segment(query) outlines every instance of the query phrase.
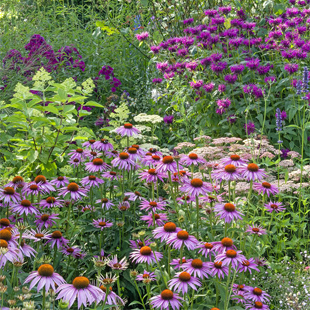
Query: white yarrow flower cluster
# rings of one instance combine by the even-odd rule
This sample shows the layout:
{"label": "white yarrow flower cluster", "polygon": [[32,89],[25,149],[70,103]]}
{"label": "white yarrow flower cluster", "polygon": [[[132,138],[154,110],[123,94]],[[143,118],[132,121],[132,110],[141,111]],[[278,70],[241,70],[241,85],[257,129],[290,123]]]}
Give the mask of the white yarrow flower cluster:
{"label": "white yarrow flower cluster", "polygon": [[162,117],[158,115],[147,115],[146,113],[142,113],[134,117],[134,119],[136,122],[145,123],[149,123],[156,124],[162,122],[163,122],[163,117]]}

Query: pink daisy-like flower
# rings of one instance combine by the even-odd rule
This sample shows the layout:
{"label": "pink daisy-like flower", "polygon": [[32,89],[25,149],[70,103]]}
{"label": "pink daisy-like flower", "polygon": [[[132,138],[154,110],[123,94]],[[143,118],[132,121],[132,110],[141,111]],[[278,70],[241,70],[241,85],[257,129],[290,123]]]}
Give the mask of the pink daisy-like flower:
{"label": "pink daisy-like flower", "polygon": [[47,181],[47,180],[44,175],[39,175],[35,177],[34,181],[29,183],[29,185],[34,184],[38,185],[43,192],[45,193],[49,193],[55,191],[55,189],[51,183]]}
{"label": "pink daisy-like flower", "polygon": [[247,180],[248,181],[255,181],[256,179],[260,181],[265,177],[266,177],[265,171],[263,169],[259,169],[259,167],[258,165],[254,163],[251,163],[244,167],[240,167],[240,171],[241,177]]}
{"label": "pink daisy-like flower", "polygon": [[93,150],[95,148],[94,145],[96,141],[97,140],[91,139],[89,140],[88,141],[83,143],[82,146],[86,148],[88,147]]}
{"label": "pink daisy-like flower", "polygon": [[69,164],[76,168],[79,167],[83,160],[76,158],[74,159],[70,159],[68,162]]}
{"label": "pink daisy-like flower", "polygon": [[129,154],[131,159],[136,162],[137,160],[138,162],[141,158],[142,157],[138,154],[138,150],[136,148],[132,147],[131,147],[127,149],[127,153]]}
{"label": "pink daisy-like flower", "polygon": [[149,227],[154,225],[154,221],[155,221],[155,225],[159,226],[164,225],[165,222],[168,221],[167,215],[164,213],[158,213],[160,214],[155,213],[154,215],[151,213],[150,213],[147,215],[141,216],[141,220],[146,221]]}
{"label": "pink daisy-like flower", "polygon": [[30,258],[31,256],[35,257],[37,253],[38,252],[34,250],[30,245],[26,244],[24,240],[22,240],[19,248],[20,250],[20,258],[23,259],[23,256],[28,257]]}
{"label": "pink daisy-like flower", "polygon": [[278,188],[274,185],[271,184],[267,182],[263,182],[261,183],[254,183],[253,185],[253,189],[257,191],[260,194],[267,194],[267,195],[269,198],[271,194],[274,195],[278,193],[279,192]]}
{"label": "pink daisy-like flower", "polygon": [[145,270],[144,270],[143,274],[141,274],[137,275],[136,280],[139,281],[149,281],[147,282],[155,281],[156,279],[156,274],[155,276],[154,272],[149,272]]}
{"label": "pink daisy-like flower", "polygon": [[24,181],[23,177],[19,176],[15,176],[6,186],[7,187],[12,187],[16,190],[18,188],[22,188],[27,184]]}
{"label": "pink daisy-like flower", "polygon": [[125,257],[121,260],[119,262],[116,254],[112,259],[108,259],[107,264],[107,266],[111,267],[114,270],[121,270],[123,271],[127,269],[129,264],[126,259],[126,257]]}
{"label": "pink daisy-like flower", "polygon": [[193,197],[188,195],[184,195],[182,196],[177,198],[176,201],[182,205],[186,203],[189,204],[194,201],[195,201],[195,197]]}
{"label": "pink daisy-like flower", "polygon": [[268,305],[261,303],[263,302],[257,301],[252,304],[247,303],[245,306],[246,308],[246,310],[258,310],[256,309],[264,310],[268,310],[270,309]]}
{"label": "pink daisy-like flower", "polygon": [[88,150],[84,150],[80,148],[75,149],[77,150],[73,150],[67,154],[69,155],[67,156],[72,156],[69,158],[74,159],[76,158],[80,160],[84,159],[87,159],[88,155],[89,157],[89,152]]}
{"label": "pink daisy-like flower", "polygon": [[135,165],[135,162],[130,158],[129,154],[125,152],[121,152],[118,156],[118,157],[113,159],[111,163],[113,167],[116,167],[121,170],[125,170],[129,171],[134,169]]}
{"label": "pink daisy-like flower", "polygon": [[9,260],[9,262],[13,262],[20,259],[20,252],[16,247],[12,247],[6,240],[2,239],[0,239],[0,268],[3,268],[6,264]]}
{"label": "pink daisy-like flower", "polygon": [[212,243],[205,242],[203,243],[197,244],[196,248],[199,249],[198,253],[200,253],[207,258],[209,257],[211,260],[211,256],[212,254],[215,255],[215,251],[214,246]]}
{"label": "pink daisy-like flower", "polygon": [[140,205],[141,210],[143,210],[155,212],[159,210],[165,210],[166,202],[164,201],[157,201],[159,202],[153,201],[143,200]]}
{"label": "pink daisy-like flower", "polygon": [[133,125],[129,123],[125,123],[124,125],[115,129],[115,132],[123,137],[126,136],[130,137],[135,136],[139,134],[140,134],[140,130],[136,129],[138,128],[133,127]]}
{"label": "pink daisy-like flower", "polygon": [[199,287],[201,286],[201,282],[195,277],[191,276],[188,272],[184,271],[178,273],[176,273],[175,278],[170,280],[168,283],[170,289],[175,289],[178,293],[182,292],[183,295],[187,293],[189,288],[190,286],[193,290],[197,291],[197,286]]}
{"label": "pink daisy-like flower", "polygon": [[51,248],[53,248],[56,246],[58,249],[61,248],[69,243],[69,240],[64,238],[62,234],[59,230],[57,230],[47,236],[48,240],[47,240],[46,244],[50,243]]}
{"label": "pink daisy-like flower", "polygon": [[244,159],[243,159],[238,155],[234,154],[227,158],[222,158],[221,161],[222,165],[226,166],[227,165],[235,165],[233,166],[238,167],[245,166],[246,165],[248,160]]}
{"label": "pink daisy-like flower", "polygon": [[25,215],[32,214],[38,214],[38,209],[32,205],[31,201],[26,199],[24,199],[18,204],[14,205],[11,209],[11,211],[20,215],[25,214]]}
{"label": "pink daisy-like flower", "polygon": [[237,211],[235,205],[231,203],[227,203],[225,204],[219,204],[215,205],[214,210],[217,214],[215,215],[219,217],[222,219],[224,219],[225,223],[229,223],[233,221],[234,220],[242,219],[243,214],[241,212]]}
{"label": "pink daisy-like flower", "polygon": [[179,250],[182,246],[186,246],[188,250],[194,250],[198,242],[196,238],[188,233],[188,232],[184,230],[181,230],[176,233],[171,234],[169,237],[167,241],[167,244],[172,245],[172,247]]}
{"label": "pink daisy-like flower", "polygon": [[174,269],[178,270],[183,266],[181,265],[187,262],[187,261],[185,257],[183,257],[181,262],[181,259],[172,259],[172,261],[170,263],[171,266],[174,266]]}
{"label": "pink daisy-like flower", "polygon": [[51,208],[55,207],[62,208],[64,203],[64,200],[61,200],[55,197],[50,196],[45,199],[41,200],[39,204],[41,208]]}
{"label": "pink daisy-like flower", "polygon": [[114,148],[112,144],[110,143],[109,142],[107,139],[103,138],[104,139],[100,139],[100,140],[95,142],[94,145],[94,149],[105,152],[111,150],[115,149]]}
{"label": "pink daisy-like flower", "polygon": [[36,216],[37,220],[34,221],[37,226],[39,229],[51,227],[54,225],[56,225],[55,219],[59,219],[58,214],[40,214]]}
{"label": "pink daisy-like flower", "polygon": [[87,191],[89,190],[79,187],[77,183],[72,182],[66,187],[60,189],[59,194],[60,195],[64,197],[68,194],[72,200],[78,200],[82,198],[87,196]]}
{"label": "pink daisy-like flower", "polygon": [[143,150],[138,144],[134,144],[130,147],[136,148],[134,149],[137,149],[137,154],[141,157],[145,156],[146,153],[145,150]]}
{"label": "pink daisy-like flower", "polygon": [[200,259],[196,258],[196,259],[189,260],[185,263],[181,265],[181,268],[185,271],[186,271],[192,275],[192,274],[196,277],[198,277],[202,279],[204,278],[208,278],[208,276],[210,273],[209,267],[207,262],[204,262]]}
{"label": "pink daisy-like flower", "polygon": [[223,181],[234,181],[240,179],[239,167],[238,169],[234,164],[231,164],[227,165],[223,166],[225,167],[220,167],[212,173],[212,178],[213,176],[216,180]]}
{"label": "pink daisy-like flower", "polygon": [[31,228],[30,230],[26,230],[23,234],[23,238],[27,239],[34,240],[34,242],[38,242],[43,240],[47,240],[49,239],[48,235],[50,234],[47,230],[43,230],[41,229],[35,230]]}
{"label": "pink daisy-like flower", "polygon": [[123,195],[128,196],[128,200],[130,201],[143,200],[145,199],[143,198],[141,193],[137,191],[133,192],[128,192]]}
{"label": "pink daisy-like flower", "polygon": [[175,223],[171,222],[167,222],[164,226],[160,227],[157,228],[153,230],[153,235],[155,239],[161,239],[161,242],[168,240],[168,239],[171,235],[181,231],[181,229],[177,227]]}
{"label": "pink daisy-like flower", "polygon": [[278,213],[284,211],[285,209],[282,204],[281,202],[270,202],[267,204],[265,204],[265,207],[267,211],[271,213],[273,212]]}
{"label": "pink daisy-like flower", "polygon": [[101,289],[95,286],[91,285],[89,279],[85,277],[76,277],[72,282],[72,284],[63,284],[58,287],[56,291],[57,297],[56,299],[62,299],[69,302],[69,309],[77,298],[78,306],[78,310],[82,304],[86,307],[89,306],[95,302],[97,305],[101,301],[104,295]]}
{"label": "pink daisy-like flower", "polygon": [[102,185],[104,182],[103,180],[93,175],[90,175],[90,176],[82,178],[81,183],[84,187],[88,186],[89,187],[97,187],[99,188],[101,183]]}
{"label": "pink daisy-like flower", "polygon": [[216,261],[214,262],[207,262],[207,265],[209,268],[210,275],[213,277],[216,276],[219,278],[220,278],[224,279],[225,275],[228,276],[229,271],[229,267],[227,266],[223,266],[223,263],[221,262]]}
{"label": "pink daisy-like flower", "polygon": [[101,203],[102,208],[104,208],[108,210],[115,205],[110,201],[110,200],[106,198],[101,198],[103,199],[96,200],[96,203]]}
{"label": "pink daisy-like flower", "polygon": [[160,295],[155,296],[150,299],[150,303],[154,308],[162,310],[169,310],[171,306],[172,310],[179,310],[181,306],[182,308],[182,304],[181,302],[185,301],[177,294],[172,292],[171,290],[166,289],[162,291]]}
{"label": "pink daisy-like flower", "polygon": [[135,249],[140,249],[144,246],[149,246],[151,244],[151,240],[146,238],[147,239],[141,240],[140,239],[134,240],[129,240],[130,246],[130,248]]}
{"label": "pink daisy-like flower", "polygon": [[167,175],[163,173],[159,173],[156,169],[152,168],[141,172],[140,175],[141,180],[145,180],[148,183],[155,183],[159,181],[163,182],[165,181],[162,179],[167,177]]}
{"label": "pink daisy-like flower", "polygon": [[104,219],[101,218],[97,220],[94,219],[93,222],[93,226],[100,229],[101,230],[105,229],[103,228],[108,228],[113,226],[113,223],[111,223],[107,221]]}
{"label": "pink daisy-like flower", "polygon": [[72,256],[74,257],[79,253],[81,253],[81,249],[76,246],[68,247],[70,246],[66,246],[62,248],[61,252],[66,255],[68,256]]}
{"label": "pink daisy-like flower", "polygon": [[58,188],[64,187],[70,183],[68,178],[64,176],[60,176],[50,182],[50,184],[55,185],[57,189]]}
{"label": "pink daisy-like flower", "polygon": [[[172,156],[164,156],[161,161],[157,164],[156,169],[159,173],[163,173],[170,172],[172,173],[177,172],[178,169],[177,164],[174,160]],[[180,165],[179,164],[179,169],[183,169],[184,168]]]}
{"label": "pink daisy-like flower", "polygon": [[108,172],[104,172],[102,175],[102,177],[109,179],[110,181],[117,180],[121,179],[122,177],[121,175],[116,172],[112,171],[106,171]]}
{"label": "pink daisy-like flower", "polygon": [[142,263],[144,263],[151,264],[161,260],[163,256],[161,253],[153,251],[152,250],[149,246],[144,246],[139,249],[134,249],[134,250],[130,255],[131,260],[137,264]]}
{"label": "pink daisy-like flower", "polygon": [[260,270],[256,267],[258,266],[255,262],[254,258],[249,258],[251,259],[245,260],[239,265],[238,273],[239,272],[244,272],[249,271],[251,275],[252,271],[253,270],[260,272]]}
{"label": "pink daisy-like flower", "polygon": [[29,286],[30,291],[34,286],[38,285],[37,286],[37,292],[39,292],[43,287],[47,293],[48,292],[50,288],[56,291],[55,284],[58,286],[63,284],[66,283],[64,279],[57,273],[54,272],[54,268],[49,264],[44,264],[39,267],[37,271],[35,271],[31,272],[29,276],[25,279],[24,284],[31,282]]}
{"label": "pink daisy-like flower", "polygon": [[162,158],[158,155],[154,154],[153,156],[151,153],[147,153],[141,160],[141,164],[144,166],[155,167],[160,163]]}
{"label": "pink daisy-like flower", "polygon": [[267,234],[266,229],[265,230],[262,226],[258,225],[259,226],[249,226],[246,231],[247,232],[250,234],[255,234],[259,236],[266,234]]}
{"label": "pink daisy-like flower", "polygon": [[91,160],[91,161],[95,159],[95,158],[99,158],[104,154],[100,152],[90,151],[88,155],[89,160]]}
{"label": "pink daisy-like flower", "polygon": [[15,203],[16,205],[20,199],[20,195],[16,192],[14,188],[8,186],[0,190],[0,200],[2,200],[2,203],[7,204],[8,204],[11,202]]}
{"label": "pink daisy-like flower", "polygon": [[[116,305],[120,305],[124,306],[125,304],[125,303],[122,298],[117,295],[117,294],[113,292],[113,288],[110,286],[107,293],[107,287],[105,286],[106,284],[105,285],[101,285],[100,288],[102,290],[103,294],[102,301],[105,301],[107,305],[116,306]],[[105,295],[108,294],[107,296]]]}
{"label": "pink daisy-like flower", "polygon": [[183,156],[180,160],[180,164],[185,166],[188,167],[192,165],[196,166],[207,163],[206,162],[206,160],[200,157],[196,154],[195,153],[191,153],[187,156]]}
{"label": "pink daisy-like flower", "polygon": [[184,184],[180,189],[180,191],[184,192],[192,196],[206,195],[208,192],[212,192],[213,190],[209,185],[208,183],[204,182],[200,179],[199,178],[195,178],[185,183]]}
{"label": "pink daisy-like flower", "polygon": [[239,265],[239,264],[243,264],[241,263],[246,260],[245,256],[241,254],[242,252],[243,251],[227,250],[225,253],[217,255],[215,258],[215,261],[221,261],[223,262],[223,266],[227,266],[231,265],[234,269],[237,269]]}
{"label": "pink daisy-like flower", "polygon": [[244,296],[246,300],[249,300],[255,302],[269,302],[270,297],[271,296],[261,289],[257,287],[254,287],[246,286]]}
{"label": "pink daisy-like flower", "polygon": [[102,172],[107,170],[111,167],[109,165],[104,162],[101,158],[95,158],[90,162],[86,163],[85,166],[86,171],[93,173],[94,172]]}

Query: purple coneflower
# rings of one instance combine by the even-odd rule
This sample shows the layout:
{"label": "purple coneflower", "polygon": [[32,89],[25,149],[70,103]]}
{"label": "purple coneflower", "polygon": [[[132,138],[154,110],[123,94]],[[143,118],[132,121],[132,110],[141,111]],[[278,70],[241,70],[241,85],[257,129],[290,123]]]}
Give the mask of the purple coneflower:
{"label": "purple coneflower", "polygon": [[214,247],[214,251],[218,253],[222,253],[226,252],[226,251],[231,249],[236,250],[236,246],[233,244],[233,240],[231,238],[225,237],[219,242],[212,242],[212,243]]}
{"label": "purple coneflower", "polygon": [[261,183],[254,183],[253,185],[253,189],[257,191],[260,194],[267,194],[267,195],[269,198],[271,194],[274,195],[278,193],[279,192],[278,188],[274,185],[271,184],[267,182],[263,182]]}
{"label": "purple coneflower", "polygon": [[43,194],[45,193],[43,189],[38,185],[34,183],[36,182],[33,182],[29,183],[23,188],[22,193],[23,195],[30,196],[38,196],[39,194]]}
{"label": "purple coneflower", "polygon": [[151,264],[161,260],[163,256],[161,253],[153,251],[152,250],[149,246],[144,246],[139,249],[134,249],[134,250],[130,255],[131,260],[134,262],[138,264],[140,263],[144,263]]}
{"label": "purple coneflower", "polygon": [[92,173],[93,172],[102,172],[107,170],[111,167],[109,165],[104,162],[101,158],[96,158],[92,160],[92,161],[85,164],[85,170]]}
{"label": "purple coneflower", "polygon": [[151,240],[150,239],[146,239],[142,240],[138,239],[136,240],[129,240],[130,246],[130,248],[135,249],[140,249],[144,246],[149,246],[151,244]]}
{"label": "purple coneflower", "polygon": [[247,232],[250,234],[255,234],[259,236],[266,234],[267,234],[266,231],[266,229],[263,229],[263,227],[259,225],[260,226],[249,226],[246,231]]}
{"label": "purple coneflower", "polygon": [[83,143],[82,146],[85,147],[89,147],[93,150],[95,148],[94,145],[96,141],[97,140],[91,139],[89,140],[88,141]]}
{"label": "purple coneflower", "polygon": [[23,234],[23,237],[26,239],[30,239],[35,241],[33,242],[38,242],[43,240],[47,240],[50,238],[48,237],[50,233],[46,230],[42,230],[42,229],[35,230],[31,228],[30,230],[26,230]]}
{"label": "purple coneflower", "polygon": [[265,208],[266,208],[268,212],[272,213],[273,212],[277,213],[281,212],[285,210],[285,208],[283,207],[281,202],[270,202],[267,204],[265,204]]}
{"label": "purple coneflower", "polygon": [[83,161],[77,158],[73,159],[70,159],[68,162],[69,164],[76,168],[79,167],[82,162]]}
{"label": "purple coneflower", "polygon": [[238,273],[239,272],[244,272],[249,271],[251,275],[252,271],[253,270],[260,272],[260,270],[256,267],[258,266],[255,262],[254,258],[249,258],[251,259],[245,260],[239,265]]}
{"label": "purple coneflower", "polygon": [[136,129],[138,128],[133,127],[133,125],[129,123],[125,123],[124,125],[115,129],[115,132],[119,134],[123,137],[125,136],[129,137],[137,135],[140,133],[140,130]]}
{"label": "purple coneflower", "polygon": [[116,254],[113,258],[108,260],[107,265],[108,266],[112,268],[114,270],[121,270],[123,271],[127,269],[129,264],[126,259],[126,257],[125,257],[121,260],[119,262]]}
{"label": "purple coneflower", "polygon": [[137,149],[133,147],[129,147],[127,151],[130,156],[131,159],[136,162],[140,160],[141,158],[142,157],[138,154],[138,150]]}
{"label": "purple coneflower", "polygon": [[33,222],[37,225],[37,226],[39,229],[51,227],[56,224],[55,219],[59,219],[58,214],[40,214],[35,217],[38,219]]}
{"label": "purple coneflower", "polygon": [[231,203],[228,203],[224,204],[219,204],[215,205],[214,210],[216,212],[217,212],[216,216],[218,216],[222,219],[224,219],[225,223],[229,223],[233,221],[234,220],[242,219],[243,214],[241,212],[237,211],[235,205]]}
{"label": "purple coneflower", "polygon": [[93,219],[93,226],[100,229],[101,230],[105,229],[103,228],[108,228],[114,225],[112,224],[114,223],[111,223],[107,221],[104,219],[101,218],[97,220]]}
{"label": "purple coneflower", "polygon": [[79,253],[81,253],[81,249],[76,246],[68,247],[70,246],[66,246],[62,248],[61,252],[66,255],[68,256],[72,256],[74,257]]}
{"label": "purple coneflower", "polygon": [[89,156],[89,151],[81,149],[82,148],[77,148],[79,149],[73,150],[67,154],[69,155],[67,156],[71,156],[70,159],[74,159],[76,158],[80,160],[85,159]]}
{"label": "purple coneflower", "polygon": [[184,192],[192,196],[206,195],[208,192],[212,192],[213,189],[205,182],[198,178],[195,178],[185,183],[184,184],[180,189],[180,191]]}
{"label": "purple coneflower", "polygon": [[63,284],[67,282],[59,275],[60,274],[54,272],[54,268],[49,264],[44,264],[39,267],[37,271],[35,271],[31,272],[29,276],[25,279],[24,284],[27,283],[31,282],[29,286],[30,291],[35,285],[39,285],[37,287],[37,292],[39,292],[43,287],[47,293],[48,292],[50,288],[56,291],[55,284],[58,286]]}
{"label": "purple coneflower", "polygon": [[113,150],[114,148],[112,144],[106,139],[102,139],[94,143],[94,149],[101,151],[107,152],[105,151]]}
{"label": "purple coneflower", "polygon": [[197,166],[201,164],[205,164],[206,162],[206,160],[200,157],[196,154],[195,153],[191,153],[187,156],[183,156],[180,160],[180,164],[184,165],[188,167],[192,165]]}
{"label": "purple coneflower", "polygon": [[39,205],[43,208],[51,208],[56,207],[60,208],[64,206],[63,205],[64,201],[57,198],[50,196],[52,197],[49,197],[40,201]]}
{"label": "purple coneflower", "polygon": [[181,268],[182,264],[186,263],[187,261],[185,257],[183,257],[181,262],[181,259],[172,259],[171,263],[170,264],[170,265],[175,267],[173,268],[179,270]]}
{"label": "purple coneflower", "polygon": [[155,276],[154,272],[149,272],[145,270],[144,270],[143,274],[141,274],[137,275],[136,280],[139,281],[143,281],[143,282],[147,281],[147,283],[152,282],[150,281],[155,281],[156,279],[156,274]]}
{"label": "purple coneflower", "polygon": [[125,170],[129,171],[133,169],[135,165],[135,162],[131,159],[129,154],[125,152],[121,152],[118,156],[118,157],[113,159],[111,163],[113,167],[116,167],[121,170]]}
{"label": "purple coneflower", "polygon": [[[125,304],[125,303],[122,298],[117,295],[117,294],[113,292],[113,288],[110,286],[107,293],[107,288],[105,285],[101,285],[100,288],[102,291],[103,292],[102,301],[105,301],[107,305],[115,306],[121,304],[123,307]],[[108,294],[107,296],[105,295]]]}
{"label": "purple coneflower", "polygon": [[262,302],[256,301],[258,302],[254,302],[254,304],[246,304],[245,306],[247,310],[255,310],[259,309],[264,310],[268,310],[270,309],[268,305],[262,303]]}
{"label": "purple coneflower", "polygon": [[112,171],[106,171],[108,172],[104,172],[102,175],[103,178],[106,178],[110,180],[111,181],[119,179],[123,178],[122,177],[122,176],[116,172]]}
{"label": "purple coneflower", "polygon": [[105,182],[101,179],[96,177],[97,176],[92,175],[87,177],[82,178],[81,183],[84,187],[89,186],[89,187],[93,187],[95,186],[99,188],[101,183],[102,184]]}
{"label": "purple coneflower", "polygon": [[150,299],[150,304],[155,308],[162,310],[169,310],[171,305],[172,310],[179,310],[182,305],[181,301],[185,301],[177,294],[172,292],[171,290],[166,289],[162,291],[160,295],[155,296]]}
{"label": "purple coneflower", "polygon": [[170,290],[171,289],[175,288],[178,293],[182,292],[183,295],[187,293],[188,291],[188,287],[190,286],[193,290],[197,291],[197,286],[199,287],[201,286],[201,282],[195,277],[191,276],[188,272],[185,271],[181,272],[180,272],[175,275],[176,277],[168,282]]}
{"label": "purple coneflower", "polygon": [[242,252],[243,251],[227,250],[225,253],[217,255],[215,259],[215,261],[221,261],[223,262],[223,266],[227,266],[231,265],[235,270],[237,268],[239,264],[243,264],[241,263],[246,260],[245,256],[241,254]]}
{"label": "purple coneflower", "polygon": [[141,193],[137,191],[133,192],[128,192],[123,195],[127,196],[129,201],[144,200],[144,198],[143,198]]}
{"label": "purple coneflower", "polygon": [[2,203],[7,204],[11,202],[15,203],[19,203],[17,202],[20,201],[20,195],[16,192],[14,188],[8,186],[0,190],[0,200],[2,200]]}
{"label": "purple coneflower", "polygon": [[64,187],[70,183],[68,178],[64,176],[60,176],[50,182],[50,184],[55,185],[57,189],[58,188]]}
{"label": "purple coneflower", "polygon": [[12,187],[16,190],[18,188],[22,188],[27,184],[23,181],[25,180],[20,176],[16,176],[5,186],[8,187]]}
{"label": "purple coneflower", "polygon": [[38,213],[38,209],[32,205],[31,201],[26,199],[25,199],[20,202],[20,203],[15,205],[11,208],[12,212],[16,213],[20,215],[25,214],[26,216],[29,214],[36,214]]}
{"label": "purple coneflower", "polygon": [[64,238],[62,234],[59,230],[57,230],[52,233],[46,236],[48,239],[46,243],[46,244],[50,243],[51,247],[52,248],[54,248],[56,246],[58,249],[61,248],[69,243],[69,240]]}
{"label": "purple coneflower", "polygon": [[220,278],[224,279],[225,275],[228,276],[229,272],[229,267],[227,266],[223,266],[223,263],[220,261],[217,261],[213,262],[207,262],[207,266],[209,267],[209,272],[212,277],[216,276],[219,278]]}
{"label": "purple coneflower", "polygon": [[28,257],[30,258],[31,256],[35,257],[37,253],[37,251],[35,251],[32,247],[27,244],[26,244],[24,240],[22,240],[19,248],[20,250],[20,255],[19,255],[22,260],[23,258],[23,256]]}
{"label": "purple coneflower", "polygon": [[58,287],[56,291],[57,296],[56,300],[61,298],[69,302],[69,309],[73,304],[76,299],[78,303],[78,308],[80,308],[82,304],[86,307],[91,304],[95,302],[97,305],[101,301],[104,295],[101,289],[95,286],[91,285],[89,279],[85,277],[75,277],[71,284],[63,284]]}
{"label": "purple coneflower", "polygon": [[235,154],[233,155],[231,155],[227,158],[223,158],[221,159],[221,163],[226,166],[227,165],[235,165],[233,166],[238,167],[246,165],[247,160],[246,159],[242,159],[239,155]]}
{"label": "purple coneflower", "polygon": [[206,242],[199,244],[196,247],[196,249],[199,249],[198,253],[200,253],[206,257],[207,259],[209,255],[210,260],[211,258],[211,254],[215,255],[214,245],[211,243]]}
{"label": "purple coneflower", "polygon": [[60,189],[59,195],[63,196],[64,198],[68,193],[72,200],[78,200],[82,198],[87,196],[87,189],[81,188],[80,189],[79,185],[73,182],[66,187]]}
{"label": "purple coneflower", "polygon": [[[174,160],[172,156],[164,156],[161,161],[156,167],[156,170],[160,173],[173,172],[171,173],[177,172],[177,164]],[[179,169],[182,169],[182,166],[179,166]]]}
{"label": "purple coneflower", "polygon": [[159,210],[165,210],[166,202],[164,201],[157,201],[159,202],[153,201],[149,201],[144,199],[141,203],[140,206],[141,210],[143,210],[155,212]]}
{"label": "purple coneflower", "polygon": [[244,167],[240,167],[240,171],[241,177],[247,180],[248,181],[261,180],[265,177],[266,177],[265,171],[263,169],[259,169],[259,167],[258,165],[254,163],[251,163]]}
{"label": "purple coneflower", "polygon": [[96,200],[96,203],[100,203],[102,204],[102,208],[104,208],[108,210],[115,205],[110,201],[110,200],[106,198],[101,198],[103,199]]}
{"label": "purple coneflower", "polygon": [[244,296],[246,300],[249,300],[255,302],[269,302],[270,295],[261,289],[257,287],[254,287],[246,286]]}
{"label": "purple coneflower", "polygon": [[188,232],[184,230],[181,230],[176,233],[171,234],[167,240],[167,244],[172,245],[173,248],[178,250],[182,248],[180,247],[187,246],[185,247],[189,250],[194,250],[198,242],[196,238],[188,233]]}
{"label": "purple coneflower", "polygon": [[228,164],[224,166],[226,167],[220,168],[219,168],[212,173],[212,176],[216,179],[221,181],[225,180],[226,181],[234,181],[240,179],[240,175],[239,168],[237,167],[233,164]]}
{"label": "purple coneflower", "polygon": [[176,226],[175,223],[171,222],[167,222],[164,226],[160,227],[157,228],[153,230],[153,234],[155,239],[161,239],[161,242],[166,241],[171,235],[180,231],[182,230]]}
{"label": "purple coneflower", "polygon": [[141,220],[146,221],[149,227],[154,225],[154,221],[155,221],[155,225],[159,226],[164,225],[165,222],[168,221],[167,215],[164,213],[159,214],[155,213],[156,214],[150,213],[147,215],[141,216]]}
{"label": "purple coneflower", "polygon": [[204,278],[208,278],[209,273],[210,273],[209,269],[208,264],[207,262],[204,262],[200,259],[197,258],[195,259],[190,260],[183,264],[181,266],[182,269],[192,275],[192,274],[196,277],[198,277],[202,279]]}
{"label": "purple coneflower", "polygon": [[48,193],[55,191],[55,189],[50,182],[48,182],[44,175],[39,175],[35,177],[34,182],[28,183],[31,184],[37,184],[43,192]]}

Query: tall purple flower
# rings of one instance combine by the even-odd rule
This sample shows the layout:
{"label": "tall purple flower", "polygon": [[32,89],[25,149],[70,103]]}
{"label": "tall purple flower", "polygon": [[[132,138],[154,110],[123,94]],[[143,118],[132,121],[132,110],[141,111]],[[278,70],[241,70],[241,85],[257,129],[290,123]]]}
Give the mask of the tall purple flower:
{"label": "tall purple flower", "polygon": [[140,132],[137,128],[133,127],[133,125],[129,123],[125,123],[124,125],[115,129],[115,132],[121,135],[122,137],[127,136],[129,137],[134,136],[139,134]]}
{"label": "tall purple flower", "polygon": [[171,305],[172,310],[178,310],[181,306],[182,308],[182,304],[181,302],[185,301],[177,294],[172,292],[171,290],[166,289],[162,291],[160,295],[155,296],[150,299],[150,304],[156,309],[165,310],[169,310]]}

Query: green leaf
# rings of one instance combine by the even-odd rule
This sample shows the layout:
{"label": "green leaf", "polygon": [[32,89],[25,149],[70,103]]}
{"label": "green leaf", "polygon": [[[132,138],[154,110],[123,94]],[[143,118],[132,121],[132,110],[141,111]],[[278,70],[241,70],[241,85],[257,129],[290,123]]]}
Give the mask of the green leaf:
{"label": "green leaf", "polygon": [[88,111],[84,110],[80,110],[79,113],[79,115],[80,117],[85,116],[91,115],[92,113]]}
{"label": "green leaf", "polygon": [[38,151],[36,150],[30,150],[27,156],[28,160],[32,163],[37,159],[38,155]]}
{"label": "green leaf", "polygon": [[72,104],[69,105],[65,105],[63,110],[64,114],[67,114],[73,111],[74,109],[75,111],[75,105],[70,105]]}
{"label": "green leaf", "polygon": [[53,114],[58,114],[59,112],[57,108],[50,104],[49,105],[44,107],[44,109],[48,112],[55,113]]}
{"label": "green leaf", "polygon": [[90,101],[85,104],[83,105],[86,106],[91,106],[100,107],[104,108],[104,106],[94,101]]}

